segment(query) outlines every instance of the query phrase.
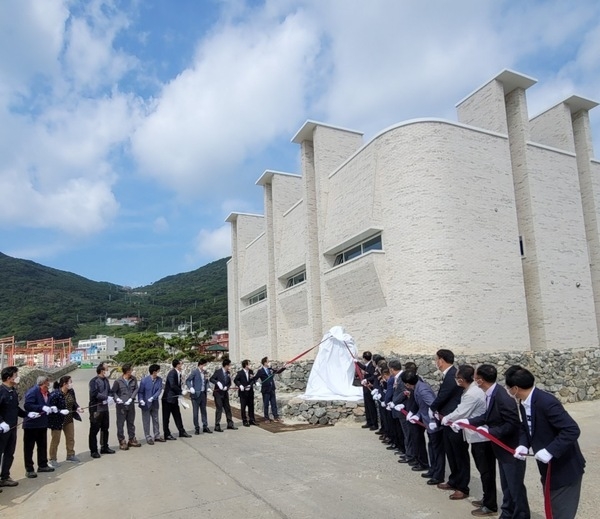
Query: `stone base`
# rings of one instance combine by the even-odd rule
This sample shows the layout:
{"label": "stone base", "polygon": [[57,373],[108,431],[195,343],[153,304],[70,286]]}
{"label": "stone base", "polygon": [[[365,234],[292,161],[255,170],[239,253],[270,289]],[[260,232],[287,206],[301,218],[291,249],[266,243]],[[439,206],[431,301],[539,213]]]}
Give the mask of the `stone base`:
{"label": "stone base", "polygon": [[299,397],[299,395],[286,394],[283,398],[278,394],[278,401],[281,400],[280,412],[285,419],[314,424],[327,425],[332,425],[340,421],[348,421],[363,422],[365,414],[363,401],[346,401],[340,400],[330,401],[306,400]]}

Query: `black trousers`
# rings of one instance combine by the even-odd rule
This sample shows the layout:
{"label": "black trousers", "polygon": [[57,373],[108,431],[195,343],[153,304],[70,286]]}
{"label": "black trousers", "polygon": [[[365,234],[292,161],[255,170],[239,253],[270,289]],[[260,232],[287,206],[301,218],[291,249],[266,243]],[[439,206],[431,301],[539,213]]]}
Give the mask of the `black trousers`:
{"label": "black trousers", "polygon": [[392,433],[392,437],[393,441],[396,446],[400,451],[405,452],[405,444],[404,433],[401,424],[400,419],[392,416],[390,418],[390,426]]}
{"label": "black trousers", "polygon": [[363,386],[363,397],[365,409],[366,421],[367,425],[371,427],[378,427],[378,419],[377,410],[373,398],[369,389]]}
{"label": "black trousers", "polygon": [[162,400],[162,407],[163,429],[164,434],[165,438],[172,435],[169,428],[170,417],[172,415],[179,434],[185,433],[180,410],[177,398],[174,403],[170,402],[167,400]]}
{"label": "black trousers", "polygon": [[429,442],[428,446],[430,461],[430,468],[431,478],[440,481],[444,481],[445,477],[445,455],[443,443],[443,431],[439,429],[434,432],[429,432],[428,437]]}
{"label": "black trousers", "polygon": [[521,460],[512,459],[515,460],[504,463],[498,460],[499,464],[500,480],[503,493],[503,501],[501,507],[501,517],[509,517],[513,519],[529,519],[530,515],[526,488],[524,484],[524,480],[526,468],[526,462]]}
{"label": "black trousers", "polygon": [[403,415],[399,419],[400,425],[403,432],[404,442],[404,447],[405,453],[408,458],[414,458],[415,456],[414,442],[411,436],[410,424]]}
{"label": "black trousers", "polygon": [[90,428],[88,441],[89,445],[89,449],[91,453],[98,453],[97,433],[101,432],[100,445],[101,448],[108,448],[109,428],[109,423],[110,423],[108,410],[106,411],[94,411],[90,413]]}
{"label": "black trousers", "polygon": [[470,460],[468,446],[467,442],[464,440],[462,431],[455,433],[451,428],[447,426],[443,428],[443,434],[444,448],[450,470],[450,474],[448,478],[448,483],[451,487],[464,493],[469,495],[470,469]]}
{"label": "black trousers", "polygon": [[414,457],[419,464],[428,468],[429,462],[427,448],[425,438],[425,429],[419,425],[408,422],[409,431],[413,441],[414,451],[415,455]]}
{"label": "black trousers", "polygon": [[215,418],[215,426],[220,426],[220,423],[223,412],[225,412],[228,427],[229,426],[233,426],[233,422],[230,404],[229,401],[229,396],[227,391],[220,391],[216,390],[214,393],[214,400],[216,409]]}
{"label": "black trousers", "polygon": [[495,512],[498,510],[497,498],[496,477],[496,461],[491,442],[485,441],[471,444],[471,453],[480,476],[482,485],[483,495],[482,502],[485,507]]}
{"label": "black trousers", "polygon": [[551,506],[553,515],[553,519],[575,519],[580,498],[582,480],[582,476],[579,476],[569,485],[564,486],[550,491]]}
{"label": "black trousers", "polygon": [[10,471],[14,458],[14,453],[16,448],[17,438],[17,428],[13,427],[6,433],[0,434],[0,454],[1,460],[0,479],[4,480],[10,478]]}
{"label": "black trousers", "polygon": [[250,421],[255,422],[254,401],[254,393],[251,389],[251,391],[239,391],[240,406],[242,418],[243,422],[246,423]]}
{"label": "black trousers", "polygon": [[37,447],[37,462],[38,468],[43,468],[48,467],[47,444],[47,428],[27,428],[23,430],[24,460],[25,470],[28,472],[34,472],[33,450]]}

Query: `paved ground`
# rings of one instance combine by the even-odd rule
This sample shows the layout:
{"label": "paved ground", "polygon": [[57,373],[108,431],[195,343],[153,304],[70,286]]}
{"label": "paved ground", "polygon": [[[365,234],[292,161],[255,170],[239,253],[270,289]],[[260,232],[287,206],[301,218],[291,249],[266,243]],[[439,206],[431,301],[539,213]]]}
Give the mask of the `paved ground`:
{"label": "paved ground", "polygon": [[[91,459],[87,450],[88,418],[82,423],[76,423],[76,449],[83,462],[76,465],[65,463],[53,474],[42,474],[35,480],[25,479],[22,461],[22,443],[18,445],[12,476],[21,483],[15,488],[5,488],[0,497],[0,518],[99,518],[104,517],[173,519],[209,516],[216,519],[241,516],[247,519],[288,518],[292,519],[401,518],[437,518],[454,519],[470,517],[471,505],[468,501],[450,502],[446,492],[426,487],[423,479],[395,461],[373,434],[351,424],[274,434],[256,427],[192,437],[104,456],[97,460]],[[581,444],[588,463],[579,515],[580,519],[594,519],[600,516],[600,499],[597,489],[600,483],[599,454],[600,438],[595,430],[600,414],[600,401],[574,404],[567,408],[583,429]],[[529,462],[527,480],[533,519],[543,519],[543,506],[538,474],[534,462]],[[91,370],[78,370],[73,375],[80,403],[87,402],[87,382],[92,375]],[[475,475],[472,480],[471,499],[480,498],[480,486]],[[192,428],[191,409],[182,414],[188,430]],[[116,447],[114,414],[111,418],[111,445]],[[59,461],[65,460],[64,443],[59,450]]]}

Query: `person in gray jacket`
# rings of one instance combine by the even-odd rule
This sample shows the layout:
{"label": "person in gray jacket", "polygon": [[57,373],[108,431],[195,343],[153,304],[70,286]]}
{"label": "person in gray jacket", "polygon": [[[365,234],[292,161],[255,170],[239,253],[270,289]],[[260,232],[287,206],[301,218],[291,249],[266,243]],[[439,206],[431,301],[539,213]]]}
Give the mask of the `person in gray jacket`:
{"label": "person in gray jacket", "polygon": [[[141,444],[137,441],[135,433],[135,410],[134,401],[139,391],[137,379],[133,376],[131,364],[125,363],[122,367],[122,376],[115,381],[112,388],[116,404],[117,412],[117,435],[121,450],[127,450],[131,447],[141,447]],[[127,423],[128,441],[126,441],[124,434],[124,424]]]}
{"label": "person in gray jacket", "polygon": [[212,433],[208,425],[207,411],[206,407],[207,399],[207,392],[209,388],[209,378],[206,369],[207,359],[201,359],[198,363],[197,368],[191,371],[190,375],[186,378],[186,384],[189,390],[192,402],[193,416],[193,421],[196,436],[200,434],[199,415],[199,410],[201,417],[203,433]]}

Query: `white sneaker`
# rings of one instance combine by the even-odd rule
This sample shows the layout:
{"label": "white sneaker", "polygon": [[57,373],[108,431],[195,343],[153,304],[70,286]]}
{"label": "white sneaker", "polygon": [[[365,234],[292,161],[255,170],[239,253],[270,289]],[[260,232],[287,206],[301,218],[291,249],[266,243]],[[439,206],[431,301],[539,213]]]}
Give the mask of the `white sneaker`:
{"label": "white sneaker", "polygon": [[49,460],[48,462],[48,466],[54,469],[56,469],[61,465],[55,460]]}
{"label": "white sneaker", "polygon": [[80,462],[80,459],[75,455],[65,458],[67,462],[78,463]]}

